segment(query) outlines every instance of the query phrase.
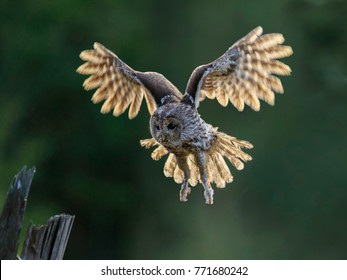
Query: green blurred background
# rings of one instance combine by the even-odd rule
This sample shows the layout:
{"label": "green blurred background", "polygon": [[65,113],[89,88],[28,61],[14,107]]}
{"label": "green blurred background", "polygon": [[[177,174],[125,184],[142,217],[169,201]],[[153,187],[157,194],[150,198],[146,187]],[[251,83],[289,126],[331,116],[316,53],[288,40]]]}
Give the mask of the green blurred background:
{"label": "green blurred background", "polygon": [[[239,0],[113,1],[109,0],[83,1],[3,0],[0,13],[1,33],[0,56],[0,207],[13,177],[23,165],[36,166],[37,170],[30,193],[25,222],[44,223],[52,215],[65,212],[76,216],[66,253],[65,259],[347,259],[347,128],[347,0],[277,0],[251,1]],[[151,152],[140,147],[139,140],[150,136],[148,127],[149,115],[144,105],[138,117],[130,122],[125,114],[118,118],[99,114],[100,106],[90,103],[91,92],[85,92],[81,87],[84,77],[74,72],[80,64],[79,52],[91,48],[94,41],[101,42],[136,70],[161,72],[183,91],[192,70],[199,65],[214,60],[239,38],[258,25],[263,26],[265,33],[282,32],[294,50],[294,56],[283,60],[293,68],[292,76],[282,78],[286,94],[276,96],[276,107],[263,104],[259,113],[247,109],[242,114],[231,106],[223,108],[214,101],[204,101],[199,108],[203,118],[227,133],[252,142],[255,148],[249,152],[254,157],[242,172],[233,169],[234,182],[225,189],[215,191],[215,205],[209,207],[204,204],[202,186],[196,186],[186,204],[179,203],[179,185],[162,173],[164,161],[155,162],[150,157]]]}

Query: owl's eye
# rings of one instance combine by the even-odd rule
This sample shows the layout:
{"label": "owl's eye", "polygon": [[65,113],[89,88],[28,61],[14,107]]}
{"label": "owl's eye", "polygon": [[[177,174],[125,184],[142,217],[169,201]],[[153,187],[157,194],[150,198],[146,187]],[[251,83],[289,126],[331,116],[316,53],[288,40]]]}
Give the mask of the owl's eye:
{"label": "owl's eye", "polygon": [[168,129],[171,130],[175,129],[176,127],[176,125],[171,123],[170,122],[167,126]]}

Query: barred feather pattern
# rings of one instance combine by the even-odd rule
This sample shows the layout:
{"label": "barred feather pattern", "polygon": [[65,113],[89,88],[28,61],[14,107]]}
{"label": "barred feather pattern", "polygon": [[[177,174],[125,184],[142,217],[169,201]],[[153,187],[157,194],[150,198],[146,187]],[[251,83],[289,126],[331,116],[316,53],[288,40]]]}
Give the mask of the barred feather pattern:
{"label": "barred feather pattern", "polygon": [[[225,158],[238,170],[242,170],[244,167],[244,162],[252,160],[251,156],[241,149],[249,149],[253,148],[252,144],[247,141],[237,139],[224,133],[217,131],[217,137],[215,142],[210,149],[206,153],[207,181],[210,187],[213,183],[219,188],[224,188],[226,184],[233,181],[233,177],[227,164],[224,158]],[[164,175],[167,177],[172,177],[177,184],[182,184],[184,177],[184,172],[179,168],[176,156],[172,153],[170,153],[159,143],[153,138],[139,141],[142,147],[149,148],[153,146],[158,146],[152,153],[152,159],[158,160],[168,153],[169,155],[164,166]],[[188,181],[191,186],[196,186],[198,182],[202,183],[198,165],[197,166],[195,155],[192,153],[187,156],[187,161],[190,171],[190,177]]]}
{"label": "barred feather pattern", "polygon": [[263,31],[261,27],[257,27],[229,48],[227,52],[218,59],[214,61],[204,74],[200,82],[200,99],[203,100],[205,96],[211,99],[215,99],[223,106],[227,106],[230,101],[239,111],[243,111],[245,104],[249,106],[256,111],[260,111],[260,99],[271,105],[275,104],[275,92],[282,94],[284,90],[280,79],[273,75],[290,75],[291,71],[290,67],[282,62],[275,60],[290,56],[293,52],[291,47],[283,45],[284,39],[283,34],[275,33],[262,35]]}
{"label": "barred feather pattern", "polygon": [[128,107],[129,109],[128,115],[131,120],[138,115],[143,98],[145,98],[149,112],[152,114],[156,108],[153,98],[150,93],[136,76],[136,72],[123,62],[113,53],[102,45],[98,43],[94,43],[94,49],[82,51],[79,57],[86,62],[77,69],[78,74],[92,75],[83,82],[83,87],[87,90],[97,89],[92,98],[93,103],[99,103],[104,101],[101,109],[101,113],[108,113],[113,110],[113,116],[118,116],[125,112]]}

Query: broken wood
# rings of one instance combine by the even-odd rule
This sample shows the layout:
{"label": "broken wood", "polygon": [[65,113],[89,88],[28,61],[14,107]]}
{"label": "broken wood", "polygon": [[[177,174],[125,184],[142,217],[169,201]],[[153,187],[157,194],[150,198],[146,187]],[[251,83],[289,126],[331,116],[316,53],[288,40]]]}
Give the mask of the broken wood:
{"label": "broken wood", "polygon": [[40,260],[62,260],[63,258],[67,243],[74,219],[74,216],[63,214],[51,217],[45,225],[37,226],[31,223],[28,227],[24,243],[21,258],[23,259]]}
{"label": "broken wood", "polygon": [[4,260],[9,259],[17,259],[17,252],[19,243],[19,239],[23,221],[27,200],[28,195],[33,177],[35,172],[35,167],[27,170],[25,165],[18,174],[14,178],[12,182],[8,191],[6,200],[3,207],[3,210],[0,217],[0,259]]}
{"label": "broken wood", "polygon": [[[5,260],[18,259],[17,255],[20,233],[22,228],[29,190],[35,172],[35,168],[28,169],[24,166],[20,172],[15,176],[10,186],[0,219],[0,259]],[[21,255],[21,259],[61,260],[63,258],[68,240],[74,220],[74,216],[63,214],[50,217],[46,225],[37,226],[32,223],[28,226]]]}

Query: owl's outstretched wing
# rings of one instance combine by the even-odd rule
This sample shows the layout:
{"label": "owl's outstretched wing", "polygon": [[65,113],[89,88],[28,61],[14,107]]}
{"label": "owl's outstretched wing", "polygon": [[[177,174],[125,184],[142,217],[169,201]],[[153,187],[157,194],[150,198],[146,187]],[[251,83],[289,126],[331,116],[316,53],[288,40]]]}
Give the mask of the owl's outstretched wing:
{"label": "owl's outstretched wing", "polygon": [[84,81],[83,86],[86,90],[97,89],[92,98],[93,103],[104,102],[101,109],[101,113],[107,113],[113,110],[113,116],[119,116],[130,106],[128,115],[130,119],[137,117],[144,96],[145,98],[150,115],[164,101],[166,96],[171,96],[179,101],[183,96],[176,87],[161,74],[154,72],[143,72],[135,71],[118,58],[116,55],[99,43],[94,43],[94,49],[82,51],[79,57],[86,62],[77,69],[78,74],[92,75]]}
{"label": "owl's outstretched wing", "polygon": [[244,103],[257,112],[260,108],[260,103],[259,99],[264,101],[271,105],[274,105],[274,92],[283,93],[283,87],[279,78],[273,75],[290,75],[291,71],[290,67],[276,59],[282,58],[290,56],[293,52],[291,47],[282,45],[284,38],[282,34],[276,33],[262,35],[263,30],[261,27],[257,27],[230,47],[223,55],[216,60],[208,64],[197,67],[193,72],[187,84],[186,93],[193,97],[196,107],[199,105],[199,101],[207,97],[211,99],[217,98],[218,102],[223,106],[227,106],[229,101],[241,112],[244,108]]}

